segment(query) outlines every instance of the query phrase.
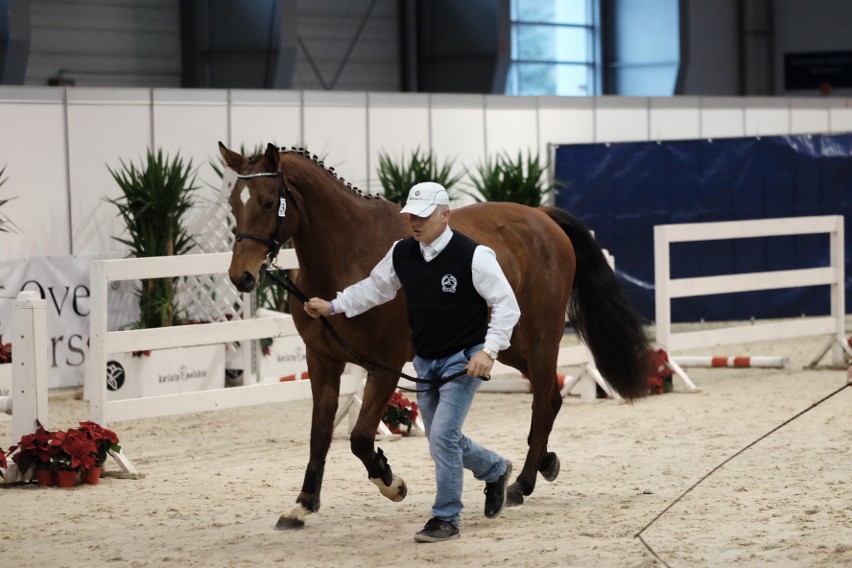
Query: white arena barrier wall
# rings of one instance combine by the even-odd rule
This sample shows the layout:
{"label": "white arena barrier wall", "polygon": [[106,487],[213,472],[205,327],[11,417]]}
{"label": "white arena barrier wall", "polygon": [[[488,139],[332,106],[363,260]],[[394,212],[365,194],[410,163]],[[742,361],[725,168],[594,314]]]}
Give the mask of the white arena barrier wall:
{"label": "white arena barrier wall", "polygon": [[[275,316],[151,329],[116,331],[107,331],[107,292],[111,281],[227,273],[232,253],[209,254],[93,261],[91,281],[90,349],[85,378],[84,394],[90,404],[90,419],[102,425],[115,421],[189,413],[311,398],[310,380],[272,383],[258,382],[257,375],[246,379],[255,383],[242,386],[112,400],[107,397],[107,356],[111,354],[202,345],[222,344],[235,341],[298,335],[291,317],[285,314]],[[340,394],[347,399],[341,403],[335,421],[335,427],[348,415],[350,429],[354,425],[363,395],[363,373],[349,373],[342,376]],[[285,249],[279,254],[278,263],[282,269],[298,268],[294,249]]]}
{"label": "white arena barrier wall", "polygon": [[[680,350],[780,339],[815,336],[828,336],[827,344],[813,359],[810,366],[814,366],[832,349],[832,364],[843,365],[843,353],[852,354],[845,337],[844,272],[844,218],[840,216],[812,216],[802,217],[723,222],[665,225],[656,226],[654,230],[655,263],[656,341],[660,347],[671,353]],[[670,275],[670,243],[828,233],[830,245],[830,265],[826,267],[672,279]],[[673,333],[671,318],[671,300],[677,298],[829,284],[831,297],[831,315],[820,317],[798,318],[786,321],[733,326],[717,329]],[[691,384],[680,369],[675,369],[679,376]]]}

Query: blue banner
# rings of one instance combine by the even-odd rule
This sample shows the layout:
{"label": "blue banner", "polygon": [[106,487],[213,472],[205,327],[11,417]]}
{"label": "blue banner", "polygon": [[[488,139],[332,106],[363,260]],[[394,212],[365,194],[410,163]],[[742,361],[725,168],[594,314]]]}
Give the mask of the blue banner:
{"label": "blue banner", "polygon": [[[600,244],[615,256],[617,273],[638,311],[649,320],[654,320],[654,273],[653,226],[663,224],[708,222],[821,215],[849,215],[852,192],[852,135],[804,135],[754,138],[575,145],[560,146],[556,151],[555,176],[562,184],[555,203],[584,221],[595,233]],[[827,235],[804,235],[672,244],[671,251],[672,278],[703,276],[829,266]],[[824,286],[679,299],[672,301],[672,321],[734,320],[826,315],[830,310],[828,287]],[[850,303],[850,274],[848,260],[852,245],[850,231],[846,230],[846,303]]]}

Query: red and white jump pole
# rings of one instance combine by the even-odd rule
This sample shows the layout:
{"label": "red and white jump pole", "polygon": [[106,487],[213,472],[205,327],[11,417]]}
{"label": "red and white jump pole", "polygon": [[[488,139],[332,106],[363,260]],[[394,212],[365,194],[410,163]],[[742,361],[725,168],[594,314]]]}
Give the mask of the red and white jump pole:
{"label": "red and white jump pole", "polygon": [[676,356],[672,358],[677,364],[683,367],[723,367],[727,368],[734,367],[746,368],[753,367],[778,368],[786,368],[789,362],[789,358],[780,356]]}

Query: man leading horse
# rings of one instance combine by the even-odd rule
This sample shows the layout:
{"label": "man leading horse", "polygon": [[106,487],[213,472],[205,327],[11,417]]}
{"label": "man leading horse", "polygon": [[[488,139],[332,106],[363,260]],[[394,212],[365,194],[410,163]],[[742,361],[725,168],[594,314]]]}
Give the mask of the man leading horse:
{"label": "man leading horse", "polygon": [[[413,185],[401,214],[408,216],[412,236],[395,242],[367,278],[349,286],[330,301],[312,297],[305,305],[306,312],[314,318],[342,313],[350,318],[393,299],[400,288],[404,289],[412,340],[415,350],[414,365],[419,378],[437,381],[434,386],[418,390],[417,395],[436,472],[437,493],[432,509],[432,517],[415,536],[416,542],[438,542],[458,537],[462,507],[463,468],[470,469],[478,480],[485,481],[485,517],[498,516],[505,505],[507,485],[512,471],[512,463],[462,434],[463,424],[483,377],[488,377],[498,352],[509,347],[512,331],[520,316],[520,310],[512,289],[497,261],[494,251],[449,228],[450,211],[448,195],[444,187],[434,181]],[[463,369],[466,373],[444,383],[441,379]]]}

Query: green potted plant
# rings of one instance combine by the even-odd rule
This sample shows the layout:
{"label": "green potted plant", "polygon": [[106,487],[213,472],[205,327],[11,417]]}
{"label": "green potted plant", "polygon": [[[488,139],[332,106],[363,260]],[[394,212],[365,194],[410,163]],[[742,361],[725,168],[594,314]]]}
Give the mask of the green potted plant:
{"label": "green potted plant", "polygon": [[487,158],[475,168],[476,172],[471,178],[472,191],[462,189],[462,193],[474,198],[477,202],[488,201],[513,202],[535,207],[540,206],[544,197],[556,187],[564,185],[558,180],[552,185],[547,182],[547,164],[541,162],[539,157],[528,151],[525,156],[520,151],[515,159],[505,153],[497,155],[494,159]]}
{"label": "green potted plant", "polygon": [[[159,149],[156,153],[148,149],[145,160],[138,166],[121,161],[121,168],[114,170],[108,167],[111,174],[123,193],[122,197],[107,200],[117,207],[126,228],[126,237],[113,237],[118,241],[126,245],[132,257],[149,257],[179,255],[189,252],[194,243],[186,228],[188,214],[193,205],[192,194],[197,190],[191,160],[185,163],[177,152],[172,160]],[[170,278],[143,280],[138,291],[140,317],[136,328],[153,328],[173,325],[178,317],[175,302],[175,290],[178,279]]]}
{"label": "green potted plant", "polygon": [[380,151],[378,172],[380,182],[383,188],[385,198],[399,204],[403,204],[407,198],[410,188],[417,183],[428,181],[433,181],[441,184],[449,191],[462,179],[463,174],[453,175],[452,171],[454,160],[449,160],[439,164],[437,158],[432,151],[426,151],[416,148],[411,154],[407,162],[403,157],[397,163],[386,153]]}

